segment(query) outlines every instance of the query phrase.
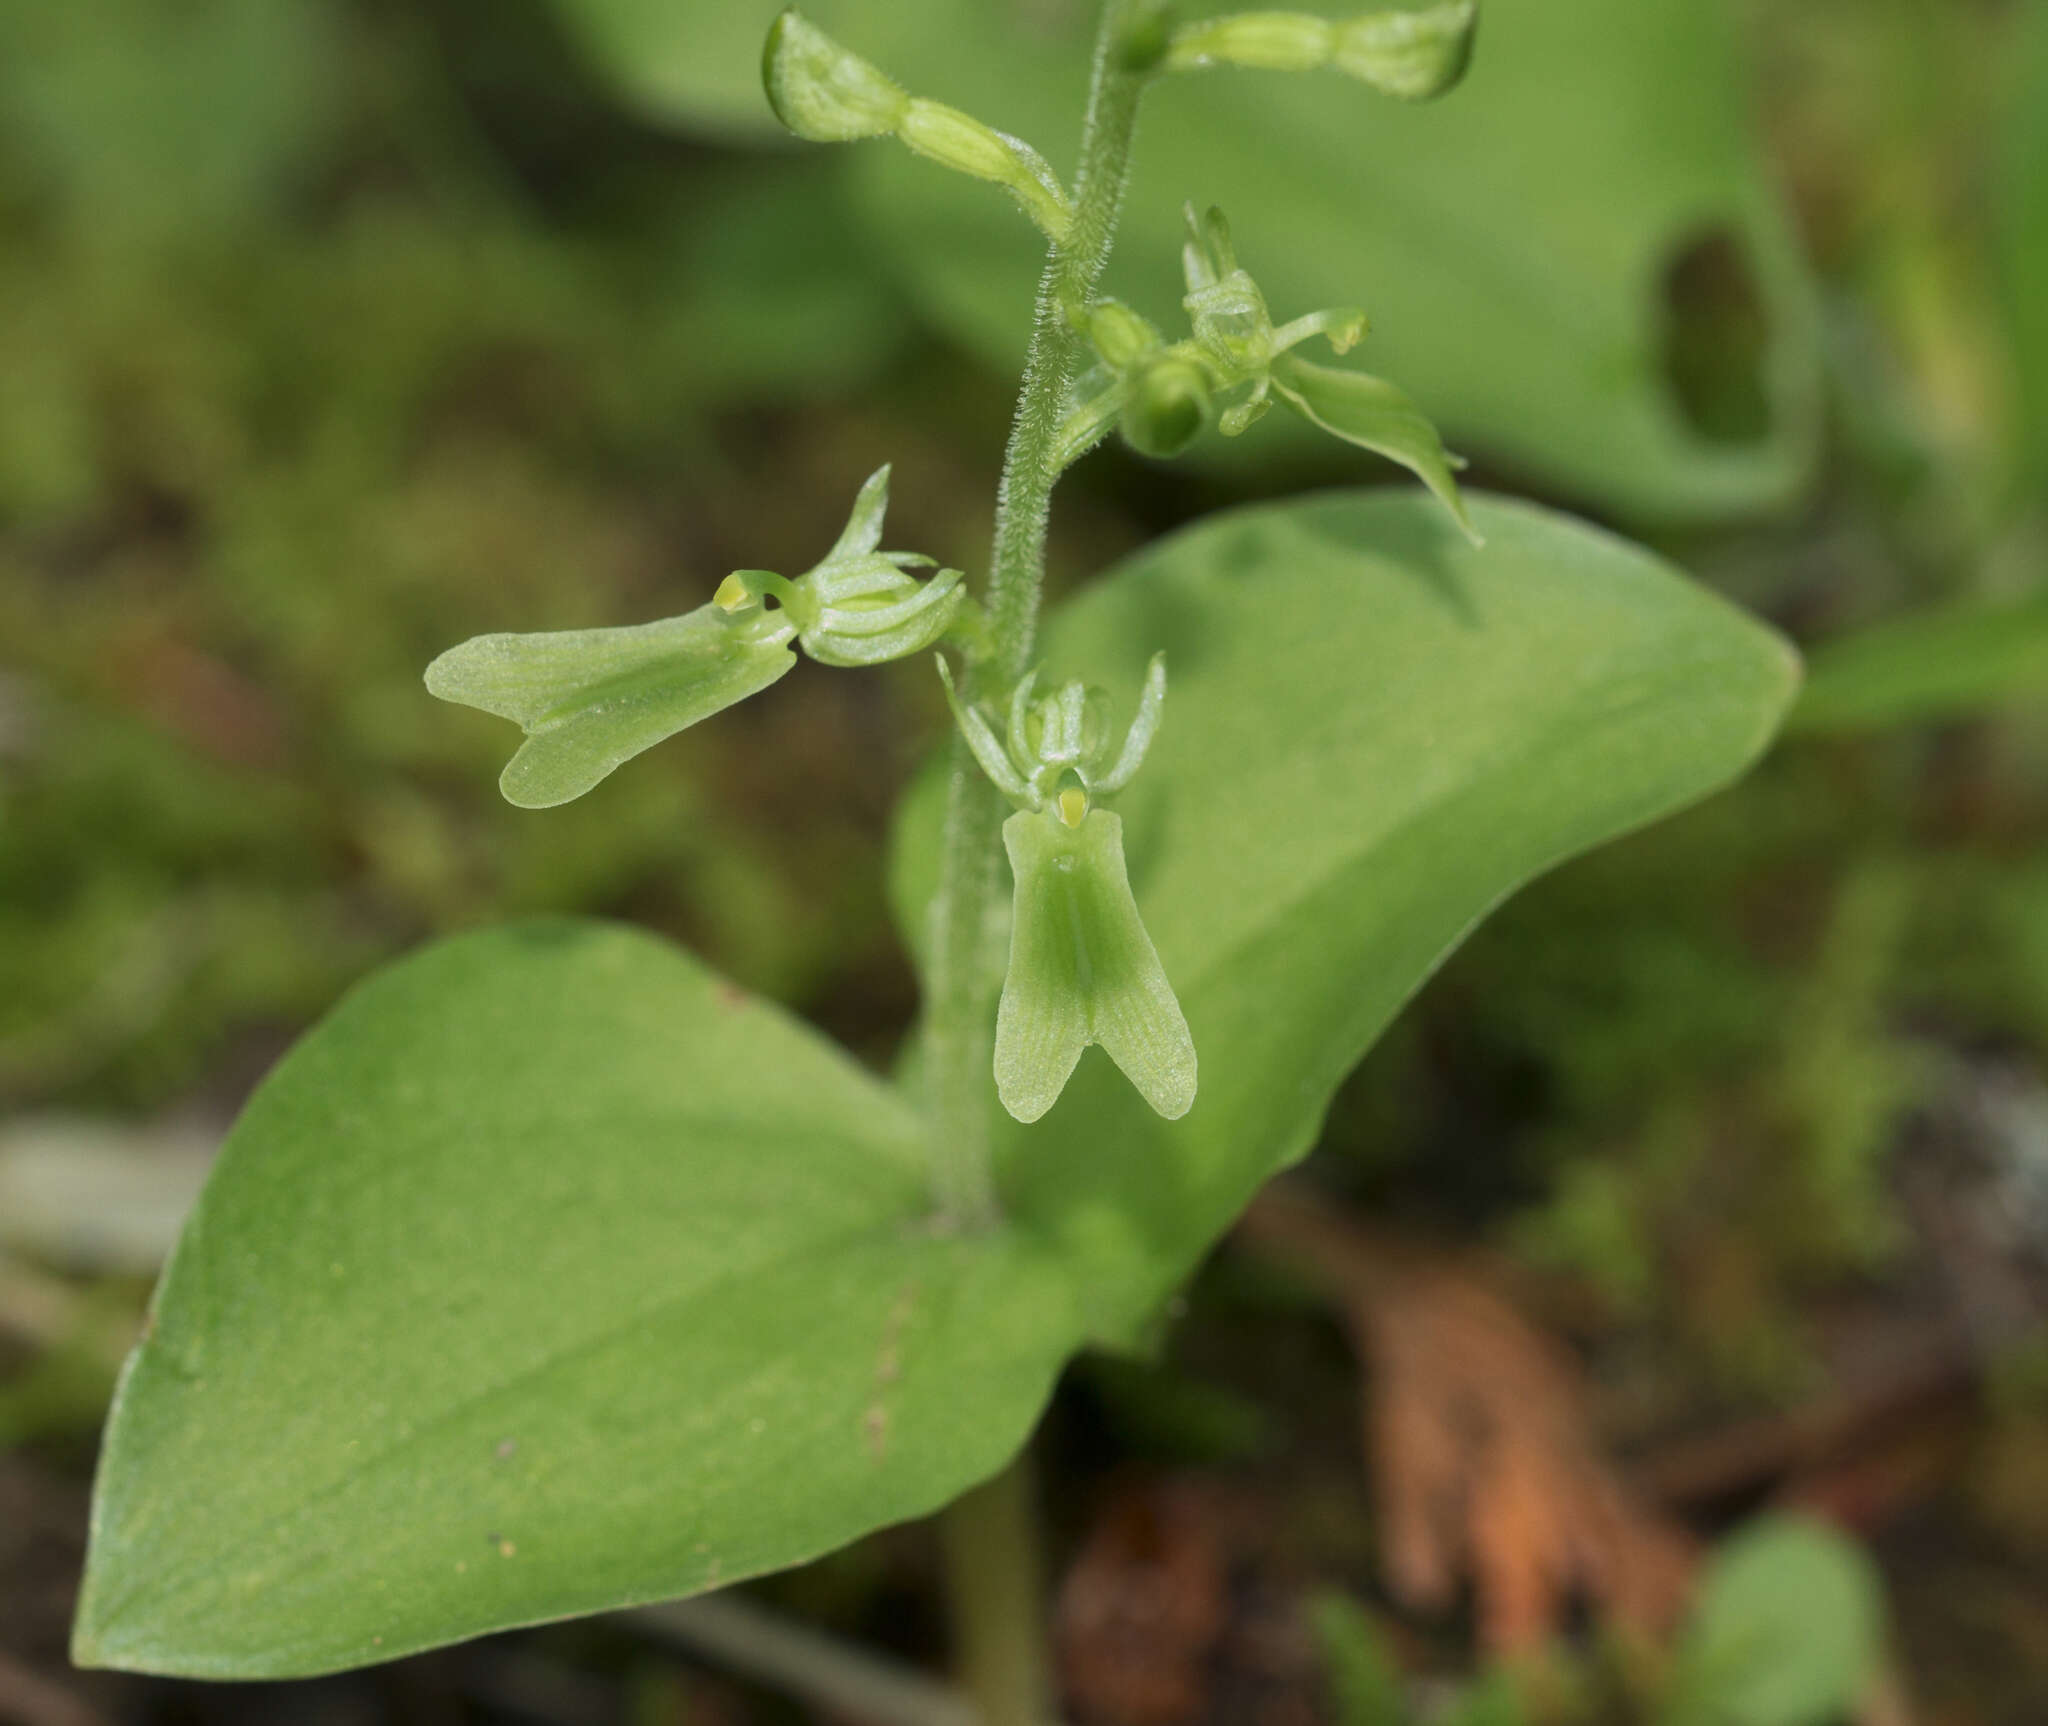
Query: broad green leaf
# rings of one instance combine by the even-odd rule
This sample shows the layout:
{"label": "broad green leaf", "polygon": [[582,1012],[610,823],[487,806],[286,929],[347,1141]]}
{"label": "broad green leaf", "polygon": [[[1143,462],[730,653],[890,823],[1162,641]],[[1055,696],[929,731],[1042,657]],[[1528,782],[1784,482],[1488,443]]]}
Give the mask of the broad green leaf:
{"label": "broad green leaf", "polygon": [[440,655],[426,671],[426,685],[433,695],[519,722],[528,738],[506,766],[499,783],[506,800],[525,808],[549,808],[583,795],[634,755],[774,683],[797,663],[793,652],[779,640],[755,638],[761,617],[735,618],[711,604],[685,615],[643,625],[537,634],[493,634],[472,639]]}
{"label": "broad green leaf", "polygon": [[1872,1563],[1855,1544],[1821,1524],[1776,1517],[1753,1525],[1721,1545],[1706,1573],[1694,1614],[1679,1651],[1674,1685],[1676,1726],[1828,1726],[1847,1715],[1877,1670],[1882,1628],[1882,1588]]}
{"label": "broad green leaf", "polygon": [[[1202,1076],[1193,1109],[1178,1123],[1160,1120],[1099,1052],[1084,1056],[1059,1103],[1033,1127],[997,1118],[1009,1204],[1073,1255],[1098,1339],[1131,1336],[1267,1177],[1309,1149],[1331,1094],[1407,998],[1492,905],[1551,864],[1698,798],[1738,774],[1769,740],[1797,684],[1797,662],[1782,639],[1641,550],[1552,513],[1483,496],[1468,499],[1487,546],[1475,550],[1430,499],[1390,492],[1349,492],[1215,517],[1140,554],[1053,616],[1043,644],[1046,673],[1120,691],[1139,687],[1151,654],[1165,650],[1173,688],[1144,769],[1117,799],[1136,903],[1191,1029]],[[933,885],[939,785],[926,779],[906,810],[893,875],[900,928],[920,932]]]}
{"label": "broad green leaf", "polygon": [[1790,720],[1792,729],[1810,732],[1861,731],[1971,716],[2017,701],[2048,702],[2048,597],[2018,604],[1990,605],[1975,600],[1897,618],[1821,645],[1812,654],[1809,681]]}
{"label": "broad green leaf", "polygon": [[[1214,72],[1166,79],[1146,97],[1133,181],[1106,286],[1173,333],[1183,329],[1178,262],[1182,203],[1218,204],[1233,218],[1241,254],[1281,322],[1321,306],[1363,304],[1374,328],[1354,360],[1401,385],[1460,449],[1637,517],[1696,520],[1772,506],[1797,492],[1810,468],[1819,422],[1819,359],[1809,279],[1757,144],[1730,9],[1717,3],[1643,5],[1642,0],[1487,0],[1469,76],[1442,101],[1419,107],[1388,100],[1335,73]],[[1038,144],[1070,174],[1094,8],[991,5],[975,0],[816,0],[815,15],[896,77]],[[1042,243],[1001,201],[884,147],[848,145],[863,209],[927,314],[1006,368],[1021,360]],[[1748,266],[1770,335],[1762,379],[1770,425],[1754,442],[1719,442],[1694,429],[1667,374],[1667,277],[1684,256],[1720,236]],[[1256,440],[1196,446],[1234,463],[1304,447],[1268,422]]]}
{"label": "broad green leaf", "polygon": [[159,1290],[148,1337],[129,1365],[107,1437],[75,1653],[82,1662],[225,1678],[305,1674],[374,1661],[507,1625],[688,1593],[825,1552],[876,1526],[933,1510],[1004,1463],[1028,1431],[1079,1328],[1059,1270],[1024,1232],[969,1243],[925,1230],[921,1127],[896,1095],[772,1007],[749,999],[667,944],[620,928],[558,922],[497,931],[434,946],[361,988],[281,1063],[238,1124]]}
{"label": "broad green leaf", "polygon": [[1321,430],[1395,461],[1416,473],[1470,535],[1476,535],[1461,499],[1453,470],[1454,458],[1448,457],[1436,428],[1403,391],[1385,380],[1360,372],[1316,364],[1288,354],[1274,363],[1274,386],[1285,401]]}

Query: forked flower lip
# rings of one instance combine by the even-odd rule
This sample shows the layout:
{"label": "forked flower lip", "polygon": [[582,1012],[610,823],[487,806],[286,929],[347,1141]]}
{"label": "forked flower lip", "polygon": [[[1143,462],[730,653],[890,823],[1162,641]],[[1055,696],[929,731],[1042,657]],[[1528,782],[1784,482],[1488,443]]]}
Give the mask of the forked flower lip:
{"label": "forked flower lip", "polygon": [[1037,673],[1027,674],[1010,693],[1005,731],[1000,737],[988,713],[962,702],[943,657],[938,665],[954,715],[979,765],[1017,809],[1002,828],[1014,882],[1011,946],[997,1020],[994,1066],[999,1097],[1012,1116],[1029,1124],[1056,1103],[1086,1047],[1100,1045],[1160,1116],[1177,1120],[1193,1106],[1198,1062],[1187,1022],[1140,914],[1130,885],[1119,817],[1096,803],[1131,782],[1158,731],[1166,687],[1164,654],[1152,658],[1136,715],[1113,755],[1102,695],[1075,680],[1036,700]]}

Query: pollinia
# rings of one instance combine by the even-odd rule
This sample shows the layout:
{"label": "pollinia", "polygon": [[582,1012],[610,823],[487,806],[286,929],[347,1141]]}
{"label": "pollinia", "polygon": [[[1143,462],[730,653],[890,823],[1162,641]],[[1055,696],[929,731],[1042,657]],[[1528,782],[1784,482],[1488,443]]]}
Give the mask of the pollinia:
{"label": "pollinia", "polygon": [[[1278,405],[1326,433],[1410,468],[1478,543],[1438,432],[1405,393],[1377,375],[1304,357],[1312,342],[1347,357],[1368,333],[1368,315],[1355,306],[1307,312],[1277,325],[1219,210],[1188,209],[1183,278],[1187,333],[1173,340],[1128,305],[1094,291],[1111,239],[1137,101],[1153,81],[1220,68],[1341,73],[1397,100],[1426,100],[1454,86],[1469,60],[1477,12],[1470,0],[1335,20],[1265,11],[1179,23],[1165,4],[1113,5],[1080,177],[1065,186],[1036,148],[944,103],[913,93],[791,8],[774,22],[764,52],[764,87],[776,115],[796,137],[822,144],[893,138],[932,163],[1004,189],[1051,244],[1035,344],[1006,465],[994,560],[982,594],[926,556],[881,549],[890,470],[883,466],[861,490],[840,540],[804,575],[736,570],[693,612],[633,627],[478,637],[440,656],[426,673],[433,694],[518,722],[527,736],[500,779],[511,803],[541,809],[578,798],[639,752],[773,685],[804,657],[852,670],[933,652],[958,734],[945,866],[931,931],[927,1036],[935,1136],[974,1146],[972,1090],[992,1072],[1000,1102],[1018,1121],[1036,1121],[1055,1104],[1086,1047],[1098,1043],[1159,1115],[1175,1120],[1196,1106],[1198,1051],[1130,887],[1121,818],[1105,805],[1137,775],[1162,720],[1167,668],[1156,656],[1122,740],[1109,727],[1107,695],[1031,662],[1049,495],[1058,477],[1113,432],[1146,457],[1176,457],[1208,429],[1236,438]],[[1008,950],[989,1043],[984,953],[996,828],[981,809],[968,763],[1013,807],[999,839],[1013,875]],[[985,1153],[938,1157],[941,1216],[971,1226],[994,1213]]]}

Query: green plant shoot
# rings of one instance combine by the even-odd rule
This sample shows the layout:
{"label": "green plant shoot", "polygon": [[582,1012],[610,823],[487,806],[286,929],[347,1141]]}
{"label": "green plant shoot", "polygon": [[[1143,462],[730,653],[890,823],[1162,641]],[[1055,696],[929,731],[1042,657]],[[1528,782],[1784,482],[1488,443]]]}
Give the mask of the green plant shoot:
{"label": "green plant shoot", "polygon": [[[970,576],[882,546],[889,468],[866,481],[839,541],[803,575],[734,570],[696,610],[652,624],[471,639],[428,668],[428,689],[523,727],[502,791],[531,809],[569,802],[663,739],[771,688],[804,656],[837,669],[935,657],[954,724],[941,758],[905,795],[891,889],[924,992],[914,1052],[892,1083],[668,943],[600,922],[537,922],[441,942],[362,985],[282,1061],[243,1114],[168,1270],[109,1423],[74,1651],[81,1663],[240,1679],[323,1673],[522,1624],[708,1590],[817,1557],[884,1525],[941,1511],[1007,1468],[1078,1350],[1132,1347],[1265,1179],[1309,1150],[1331,1095],[1408,997],[1484,914],[1537,872],[1725,785],[1764,748],[1794,693],[1798,663],[1777,636],[1644,551],[1542,509],[1463,492],[1431,420],[1393,383],[1342,364],[1368,327],[1351,306],[1274,321],[1220,214],[1187,215],[1180,338],[1102,293],[1147,90],[1211,66],[1244,80],[1333,69],[1358,101],[1443,95],[1469,62],[1477,12],[1463,2],[1336,22],[1277,12],[1192,20],[1145,0],[1105,0],[1072,178],[987,122],[920,94],[791,10],[773,25],[763,59],[768,105],[801,139],[905,143],[917,164],[1007,191],[1047,247],[986,567]],[[1145,548],[1042,618],[1048,520],[1058,480],[1113,430],[1150,459],[1246,431],[1274,406],[1418,476],[1428,490],[1348,490],[1226,514]],[[988,1726],[1030,1719],[1018,1685],[972,1680]],[[1100,689],[1136,702],[1120,733]]]}

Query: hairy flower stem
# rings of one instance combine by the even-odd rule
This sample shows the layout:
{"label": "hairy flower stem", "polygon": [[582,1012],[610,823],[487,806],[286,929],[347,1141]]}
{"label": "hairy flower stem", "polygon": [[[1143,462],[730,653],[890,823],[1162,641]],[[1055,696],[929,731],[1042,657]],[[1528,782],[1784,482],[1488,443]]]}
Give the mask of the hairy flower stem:
{"label": "hairy flower stem", "polygon": [[[1088,303],[1109,253],[1124,191],[1144,74],[1126,67],[1121,46],[1137,0],[1105,0],[1096,47],[1071,230],[1050,252],[1037,296],[1033,337],[1003,469],[987,605],[993,641],[992,659],[962,676],[962,699],[972,702],[983,679],[1006,688],[1027,670],[1036,634],[1051,495],[1062,470],[1059,433],[1086,348],[1067,312]],[[1003,958],[993,937],[1000,905],[1003,805],[956,731],[950,753],[940,884],[934,907],[926,1029],[934,1198],[941,1224],[963,1231],[986,1229],[999,1221],[989,1133],[994,1010]]]}

